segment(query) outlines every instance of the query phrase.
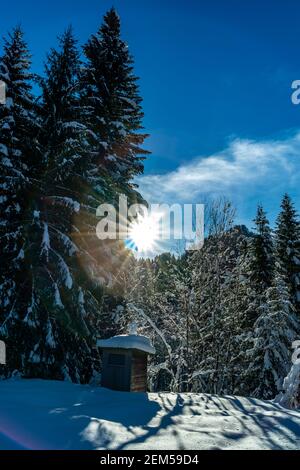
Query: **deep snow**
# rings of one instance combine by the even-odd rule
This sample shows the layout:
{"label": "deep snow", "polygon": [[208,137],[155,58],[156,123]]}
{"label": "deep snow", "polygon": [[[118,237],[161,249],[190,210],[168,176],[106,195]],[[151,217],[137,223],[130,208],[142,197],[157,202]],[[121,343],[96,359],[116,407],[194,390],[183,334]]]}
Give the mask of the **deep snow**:
{"label": "deep snow", "polygon": [[66,382],[35,380],[23,380],[0,381],[0,449],[190,449],[300,449],[300,412],[286,410],[279,405],[259,400],[227,396],[223,397],[201,394],[179,394],[165,393],[153,394],[118,392],[96,387],[78,385]]}
{"label": "deep snow", "polygon": [[152,345],[150,341],[147,337],[135,334],[131,334],[127,335],[118,335],[108,339],[98,340],[96,345],[101,348],[110,348],[131,349],[135,349],[146,352],[150,354],[155,354],[155,349]]}

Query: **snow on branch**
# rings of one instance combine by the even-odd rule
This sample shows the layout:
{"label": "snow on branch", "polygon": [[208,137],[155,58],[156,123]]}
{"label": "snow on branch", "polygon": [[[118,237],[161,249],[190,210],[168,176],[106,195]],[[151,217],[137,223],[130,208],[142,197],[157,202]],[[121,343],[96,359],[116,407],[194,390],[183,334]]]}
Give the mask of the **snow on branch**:
{"label": "snow on branch", "polygon": [[168,352],[169,356],[171,356],[172,352],[171,346],[168,344],[162,332],[161,331],[144,311],[143,309],[138,308],[131,303],[128,303],[128,308],[135,312],[137,314],[143,317],[150,325],[161,339],[165,346]]}
{"label": "snow on branch", "polygon": [[70,209],[74,212],[79,212],[80,210],[80,203],[77,201],[69,197],[51,196],[49,196],[43,199],[50,205],[60,205],[66,207]]}
{"label": "snow on branch", "polygon": [[60,254],[56,251],[52,249],[50,250],[55,254],[59,261],[59,266],[60,272],[63,278],[65,285],[68,289],[71,289],[73,285],[73,282],[71,274],[69,270],[68,266]]}
{"label": "snow on branch", "polygon": [[50,246],[50,240],[48,228],[48,224],[45,222],[43,223],[44,227],[43,236],[42,240],[41,249],[41,255],[44,254],[45,254],[47,262],[49,261],[49,251],[51,247]]}

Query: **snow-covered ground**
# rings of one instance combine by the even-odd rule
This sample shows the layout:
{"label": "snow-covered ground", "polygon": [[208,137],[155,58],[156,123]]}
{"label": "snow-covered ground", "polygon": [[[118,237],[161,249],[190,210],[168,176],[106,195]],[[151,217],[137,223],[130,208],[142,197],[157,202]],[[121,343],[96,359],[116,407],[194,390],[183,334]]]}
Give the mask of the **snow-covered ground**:
{"label": "snow-covered ground", "polygon": [[101,388],[73,384],[66,382],[35,380],[10,380],[0,382],[0,449],[190,449],[300,449],[300,412],[286,410],[278,405],[258,400],[235,397],[222,397],[200,394],[175,394],[167,393],[151,394],[116,392]]}

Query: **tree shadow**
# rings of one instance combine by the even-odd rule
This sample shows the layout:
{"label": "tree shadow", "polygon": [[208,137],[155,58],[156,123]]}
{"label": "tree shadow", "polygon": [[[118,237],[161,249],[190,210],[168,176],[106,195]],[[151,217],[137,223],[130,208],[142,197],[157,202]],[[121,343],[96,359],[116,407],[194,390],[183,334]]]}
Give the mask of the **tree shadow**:
{"label": "tree shadow", "polygon": [[[144,429],[147,425],[157,414],[161,409],[158,403],[154,400],[150,400],[147,393],[118,392],[102,388],[88,390],[80,398],[77,406],[73,405],[62,411],[64,418],[72,422],[72,429],[71,436],[74,436],[74,441],[69,440],[69,444],[72,448],[76,448],[76,441],[80,443],[80,448],[90,449],[91,448],[115,448],[115,444],[118,440],[118,434],[120,434],[120,430],[134,436],[134,428]],[[53,416],[57,415],[53,409],[48,413]]]}
{"label": "tree shadow", "polygon": [[52,381],[20,381],[13,384],[3,384],[0,393],[0,448],[12,449],[16,448],[35,449],[126,449],[144,448],[189,449],[259,448],[276,449],[300,448],[300,412],[286,410],[279,405],[264,401],[236,397],[186,393],[179,394],[165,393],[154,394],[119,392],[97,387],[85,386]]}
{"label": "tree shadow", "polygon": [[[226,396],[226,401],[232,408],[230,415],[234,417],[240,428],[240,433],[233,434],[222,431],[224,437],[236,440],[241,438],[254,437],[258,440],[262,440],[265,448],[277,450],[289,448],[300,448],[300,414],[285,409],[278,405],[271,402],[265,402],[257,399]],[[238,413],[233,413],[234,409]],[[229,406],[226,410],[229,411]]]}
{"label": "tree shadow", "polygon": [[182,413],[184,407],[190,405],[182,397],[179,393],[176,398],[175,404],[173,404],[169,396],[162,394],[158,394],[160,401],[161,407],[158,407],[164,412],[161,418],[156,426],[147,425],[143,427],[143,434],[136,436],[131,440],[126,442],[117,448],[120,450],[125,449],[128,445],[133,446],[143,443],[149,439],[149,438],[157,436],[161,431],[171,427],[170,432],[174,437],[177,443],[176,449],[181,450],[186,449],[180,437],[179,433],[174,426],[175,424],[174,419],[179,417]]}
{"label": "tree shadow", "polygon": [[[132,414],[132,406],[129,414],[120,419],[120,413],[115,414],[110,411],[101,414],[101,422],[97,424],[98,437],[93,441],[103,448],[112,448],[120,450],[131,448],[172,448],[181,450],[196,448],[203,448],[205,442],[208,448],[213,449],[236,448],[262,448],[273,449],[300,448],[297,444],[300,437],[300,415],[294,412],[290,412],[275,404],[253,399],[241,398],[229,396],[206,395],[204,401],[202,396],[191,394],[167,394],[161,393],[156,395],[156,400],[149,400],[146,394],[134,395],[134,400],[139,414],[144,415],[138,419]],[[110,424],[106,429],[104,419],[120,423],[124,429],[127,438],[121,442],[117,442],[118,428],[114,434]],[[208,425],[207,415],[212,416],[215,421],[213,425]],[[215,422],[219,422],[219,427],[215,427]],[[187,434],[191,435],[190,439],[185,438]],[[129,399],[124,396],[124,403]]]}

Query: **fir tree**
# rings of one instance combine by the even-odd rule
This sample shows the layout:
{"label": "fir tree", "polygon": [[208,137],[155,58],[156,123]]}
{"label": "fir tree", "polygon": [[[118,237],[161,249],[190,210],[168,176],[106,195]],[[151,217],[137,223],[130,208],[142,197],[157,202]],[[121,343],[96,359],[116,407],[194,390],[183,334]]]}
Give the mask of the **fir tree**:
{"label": "fir tree", "polygon": [[291,199],[288,194],[285,194],[281,204],[281,211],[277,219],[276,225],[275,238],[276,260],[279,270],[286,282],[291,296],[291,300],[300,313],[300,230],[299,220]]}
{"label": "fir tree", "polygon": [[280,274],[276,274],[272,286],[266,291],[266,303],[260,306],[260,315],[254,325],[254,340],[252,350],[248,351],[250,358],[250,362],[248,370],[249,378],[251,378],[251,395],[261,398],[268,399],[274,398],[282,388],[283,381],[289,370],[291,357],[291,346],[299,326],[292,303],[290,302],[288,289],[284,280]]}
{"label": "fir tree", "polygon": [[272,280],[274,264],[273,248],[273,244],[270,226],[263,207],[259,205],[257,209],[257,213],[254,220],[256,233],[250,244],[250,257],[249,270],[251,282],[256,286],[257,290],[263,292],[264,289],[270,287]]}
{"label": "fir tree", "polygon": [[73,35],[72,29],[70,26],[59,40],[59,49],[50,49],[45,66],[45,78],[38,79],[42,89],[42,102],[40,106],[40,113],[44,131],[40,135],[40,140],[43,146],[43,165],[44,173],[47,179],[44,184],[50,186],[54,183],[61,185],[65,184],[72,185],[77,174],[84,169],[85,159],[88,155],[85,140],[88,130],[81,121],[81,112],[78,99],[78,76],[80,64],[76,41]]}
{"label": "fir tree", "polygon": [[283,383],[283,391],[279,393],[276,398],[276,402],[285,407],[298,409],[300,406],[300,364],[299,360],[292,364],[291,368]]}
{"label": "fir tree", "polygon": [[97,162],[102,170],[108,169],[111,179],[111,184],[117,192],[127,194],[134,200],[141,197],[135,192],[131,179],[143,171],[142,161],[147,152],[140,147],[147,135],[140,133],[142,126],[141,122],[143,115],[141,107],[141,98],[138,90],[137,79],[133,72],[133,61],[126,44],[120,37],[120,19],[113,7],[104,17],[104,21],[98,32],[90,38],[84,48],[87,63],[82,72],[82,101],[85,111],[87,121],[97,139],[96,143],[92,141],[94,153],[99,156]]}
{"label": "fir tree", "polygon": [[123,300],[112,291],[103,296],[103,283],[121,285],[115,274],[126,258],[126,253],[119,242],[100,243],[96,236],[96,209],[101,202],[115,202],[121,192],[128,194],[132,200],[141,199],[130,180],[143,169],[142,156],[145,152],[140,147],[145,137],[140,133],[142,113],[131,57],[125,44],[120,38],[120,21],[115,11],[111,10],[106,16],[99,33],[89,41],[86,55],[88,63],[82,74],[76,42],[70,27],[60,40],[59,49],[52,49],[47,58],[44,78],[38,78],[43,93],[38,104],[34,105],[30,91],[29,56],[20,30],[16,29],[6,44],[0,68],[0,78],[7,84],[7,102],[0,110],[1,139],[0,143],[1,187],[1,247],[5,255],[0,269],[1,283],[1,334],[7,341],[10,350],[7,374],[18,369],[23,375],[62,378],[85,382],[91,374],[92,348],[98,327],[107,327],[108,311],[117,309]]}
{"label": "fir tree", "polygon": [[255,226],[255,231],[254,236],[250,239],[244,252],[240,268],[247,285],[247,304],[246,309],[243,315],[244,321],[244,326],[247,330],[252,328],[259,315],[259,310],[260,306],[265,300],[265,292],[271,285],[274,272],[274,259],[272,234],[266,214],[263,208],[259,205],[257,209],[257,213],[254,220]]}
{"label": "fir tree", "polygon": [[80,104],[82,115],[82,121],[88,129],[87,140],[89,148],[89,160],[84,174],[85,184],[82,192],[85,197],[84,206],[86,210],[87,224],[84,230],[88,241],[88,251],[97,261],[97,265],[103,268],[102,278],[111,286],[114,282],[125,256],[123,243],[115,240],[107,240],[100,242],[95,236],[95,213],[98,206],[102,203],[111,203],[117,207],[120,194],[126,194],[129,199],[129,204],[144,201],[136,189],[136,185],[132,182],[132,178],[143,171],[143,164],[144,154],[149,153],[140,148],[146,136],[140,132],[142,126],[141,121],[143,116],[137,83],[137,79],[133,72],[133,61],[127,46],[120,36],[120,20],[115,10],[111,9],[104,17],[103,23],[96,34],[91,36],[84,48],[85,61],[80,74]]}
{"label": "fir tree", "polygon": [[[77,221],[81,208],[81,194],[79,182],[84,171],[88,154],[86,142],[87,129],[80,121],[80,112],[78,104],[78,82],[79,56],[71,28],[61,37],[58,50],[52,49],[47,58],[44,78],[39,80],[42,88],[42,98],[39,107],[41,130],[38,137],[42,152],[40,168],[35,168],[39,184],[33,193],[30,210],[32,215],[32,221],[28,229],[26,260],[31,267],[32,293],[32,304],[28,307],[24,321],[35,329],[38,339],[28,357],[26,373],[32,375],[40,375],[61,378],[70,378],[75,381],[86,381],[92,372],[91,363],[91,340],[94,333],[95,317],[100,311],[101,293],[97,293],[98,287],[90,280],[89,273],[85,273],[80,264],[85,259],[80,232]],[[92,261],[89,265],[92,271]]]}

